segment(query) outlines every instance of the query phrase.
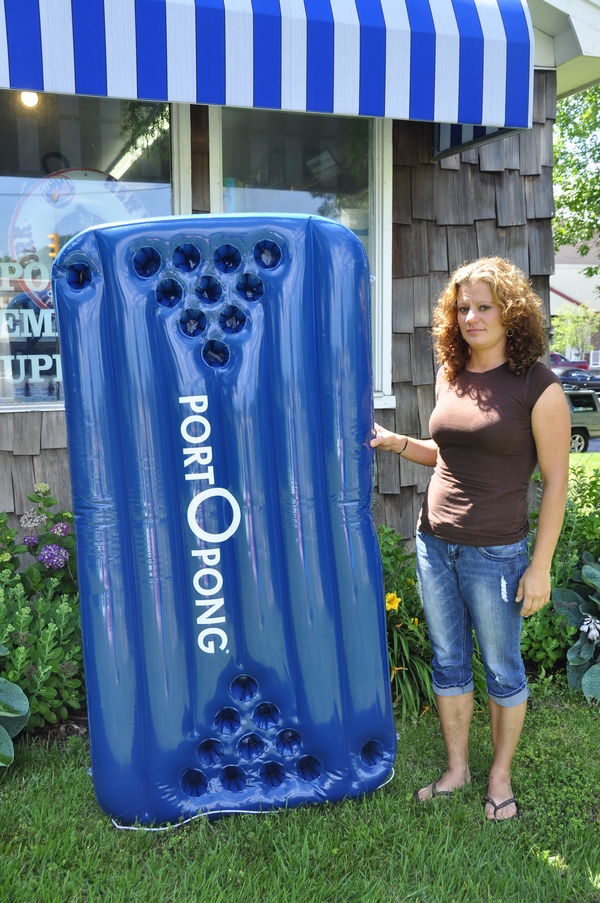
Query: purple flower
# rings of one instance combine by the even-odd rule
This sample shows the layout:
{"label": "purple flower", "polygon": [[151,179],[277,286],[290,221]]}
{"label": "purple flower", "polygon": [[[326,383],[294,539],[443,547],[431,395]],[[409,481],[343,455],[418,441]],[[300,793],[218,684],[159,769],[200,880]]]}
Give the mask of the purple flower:
{"label": "purple flower", "polygon": [[56,523],[52,528],[51,526],[50,532],[56,535],[65,536],[69,531],[69,524],[63,521]]}
{"label": "purple flower", "polygon": [[38,538],[33,535],[27,535],[23,537],[23,543],[27,548],[31,549],[36,546],[38,542]]}
{"label": "purple flower", "polygon": [[44,546],[41,550],[38,557],[38,561],[43,564],[46,568],[50,567],[54,570],[60,569],[66,565],[69,557],[68,551],[56,544],[50,544]]}

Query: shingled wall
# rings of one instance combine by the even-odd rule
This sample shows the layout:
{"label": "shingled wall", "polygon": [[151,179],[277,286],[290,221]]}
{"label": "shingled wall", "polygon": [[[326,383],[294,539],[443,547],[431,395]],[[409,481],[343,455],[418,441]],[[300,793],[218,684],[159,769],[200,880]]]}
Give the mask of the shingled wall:
{"label": "shingled wall", "polygon": [[[549,323],[549,276],[555,271],[551,224],[554,211],[552,180],[553,153],[552,132],[556,111],[556,73],[536,70],[534,86],[533,129],[435,163],[430,162],[431,127],[424,123],[394,122],[393,235],[393,385],[397,409],[376,411],[377,420],[387,428],[412,437],[429,438],[428,423],[434,404],[435,366],[430,333],[433,307],[452,270],[463,263],[481,256],[497,255],[511,259],[529,278],[545,306]],[[405,537],[412,537],[431,470],[389,453],[376,452],[375,522],[388,524]]]}
{"label": "shingled wall", "polygon": [[19,528],[19,517],[33,506],[26,495],[32,492],[35,482],[45,482],[49,484],[53,494],[59,501],[61,509],[72,510],[71,490],[64,411],[46,411],[18,412],[0,412],[0,511],[9,513],[9,527]]}
{"label": "shingled wall", "polygon": [[[393,382],[397,409],[375,412],[382,425],[411,436],[429,438],[428,423],[433,406],[435,369],[430,332],[432,308],[452,268],[478,256],[496,254],[510,258],[528,275],[549,312],[549,275],[555,270],[550,219],[553,215],[552,174],[552,127],[556,111],[556,80],[554,72],[535,72],[533,130],[436,163],[431,162],[432,131],[429,124],[395,121],[394,125],[393,236]],[[0,411],[0,511],[9,512],[9,525],[18,527],[19,517],[32,506],[27,497],[36,481],[47,482],[63,508],[72,509],[64,411],[4,413]],[[376,453],[375,522],[386,523],[406,537],[412,536],[430,471],[391,454]],[[192,106],[192,202],[194,212],[209,212],[208,107]]]}

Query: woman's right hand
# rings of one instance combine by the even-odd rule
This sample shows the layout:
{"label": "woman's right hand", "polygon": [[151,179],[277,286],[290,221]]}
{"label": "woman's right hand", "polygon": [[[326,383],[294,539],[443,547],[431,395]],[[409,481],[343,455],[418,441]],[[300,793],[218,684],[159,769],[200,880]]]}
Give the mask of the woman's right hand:
{"label": "woman's right hand", "polygon": [[438,448],[433,439],[422,440],[397,434],[388,430],[375,422],[370,447],[392,451],[413,462],[434,468],[437,460]]}
{"label": "woman's right hand", "polygon": [[374,436],[370,441],[371,448],[378,448],[385,450],[396,451],[404,445],[406,438],[405,436],[399,436],[376,423],[374,425]]}

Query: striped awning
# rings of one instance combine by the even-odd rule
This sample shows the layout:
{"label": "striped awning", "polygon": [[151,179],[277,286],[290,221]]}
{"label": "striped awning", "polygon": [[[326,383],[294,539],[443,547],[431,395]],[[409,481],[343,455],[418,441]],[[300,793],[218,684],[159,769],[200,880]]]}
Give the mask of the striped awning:
{"label": "striped awning", "polygon": [[383,117],[503,127],[528,127],[531,123],[533,80],[533,29],[525,0],[0,0],[0,87],[33,91]]}

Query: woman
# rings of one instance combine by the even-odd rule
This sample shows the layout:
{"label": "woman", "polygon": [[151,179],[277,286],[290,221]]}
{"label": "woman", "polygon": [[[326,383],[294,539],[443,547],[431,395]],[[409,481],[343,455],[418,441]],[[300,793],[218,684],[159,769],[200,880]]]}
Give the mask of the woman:
{"label": "woman", "polygon": [[[562,523],[567,492],[571,418],[559,379],[538,360],[546,348],[541,303],[520,271],[507,260],[486,257],[456,269],[435,309],[433,331],[440,368],[436,385],[436,405],[430,420],[431,441],[393,433],[377,425],[371,447],[395,452],[416,463],[435,467],[420,514],[416,543],[420,589],[433,652],[433,684],[449,762],[440,779],[415,792],[417,801],[450,794],[471,782],[468,760],[468,736],[474,708],[471,664],[474,627],[485,665],[494,756],[484,806],[489,820],[508,820],[519,815],[511,786],[510,767],[523,724],[529,692],[520,651],[521,617],[528,617],[550,601],[550,565]],[[544,487],[533,557],[528,566],[528,520],[527,487],[538,462]]]}

